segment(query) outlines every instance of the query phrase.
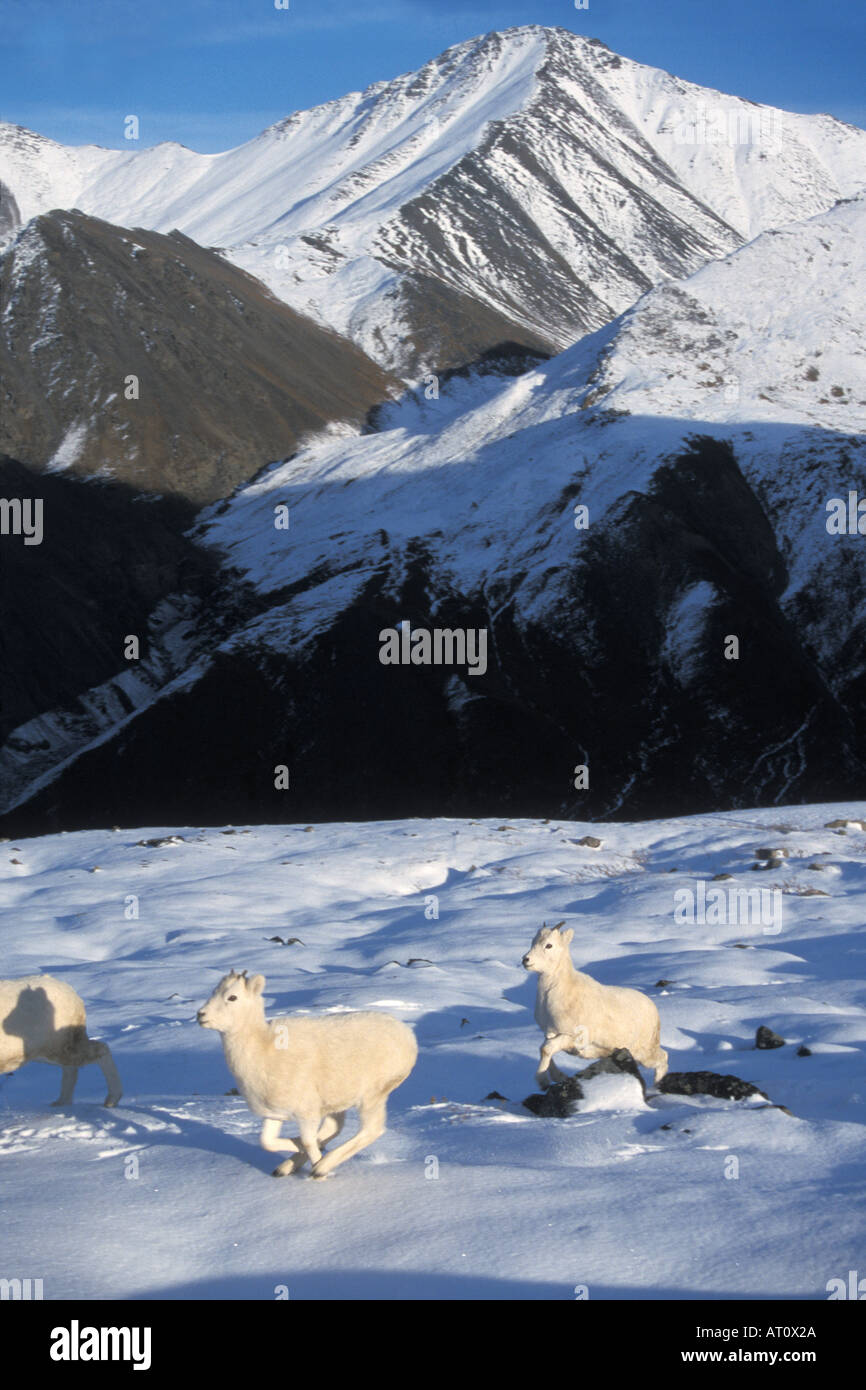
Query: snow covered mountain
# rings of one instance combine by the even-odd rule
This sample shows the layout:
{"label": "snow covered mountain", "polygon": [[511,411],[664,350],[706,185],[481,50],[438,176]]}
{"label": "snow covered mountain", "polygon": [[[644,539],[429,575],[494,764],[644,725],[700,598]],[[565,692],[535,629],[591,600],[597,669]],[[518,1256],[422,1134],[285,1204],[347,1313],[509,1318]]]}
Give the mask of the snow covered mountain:
{"label": "snow covered mountain", "polygon": [[[320,437],[206,513],[191,537],[224,559],[216,591],[191,639],[189,664],[173,683],[158,686],[118,724],[108,718],[84,728],[62,710],[18,729],[2,760],[14,825],[148,820],[157,806],[171,805],[174,820],[211,813],[269,819],[290,813],[304,816],[453,813],[634,815],[853,795],[866,770],[866,562],[860,533],[834,534],[827,503],[866,495],[866,360],[863,306],[866,198],[860,196],[808,221],[769,233],[687,279],[655,289],[615,322],[517,379],[456,373],[433,399],[423,391],[380,412],[378,431],[351,439]],[[487,631],[487,668],[381,664],[380,633],[406,621],[414,628]],[[291,791],[274,789],[274,767],[290,769]],[[290,508],[291,532],[273,526],[279,505]],[[578,765],[590,767],[588,788],[573,785]]]}
{"label": "snow covered mountain", "polygon": [[265,461],[286,456],[304,433],[344,420],[356,425],[398,385],[356,347],[275,299],[259,282],[177,232],[167,236],[140,230],[131,232],[77,212],[56,212],[32,218],[0,259],[0,450],[34,467],[108,479],[140,492],[167,494],[202,503],[220,498],[255,474]]}
{"label": "snow covered mountain", "polygon": [[[866,1016],[863,982],[866,854],[862,803],[818,806],[604,827],[572,822],[427,820],[369,824],[192,828],[161,823],[129,833],[106,830],[11,841],[0,856],[0,949],[7,978],[45,970],[69,982],[86,1001],[91,1032],[108,1040],[125,1087],[119,1108],[105,1111],[103,1079],[94,1066],[81,1070],[74,1106],[52,1110],[59,1070],[31,1064],[0,1080],[4,1273],[44,1277],[44,1299],[251,1298],[325,1298],[573,1299],[582,1285],[593,1307],[598,1299],[825,1299],[862,1265]],[[382,1009],[411,1023],[419,1042],[418,1065],[390,1100],[387,1132],[323,1186],[303,1177],[272,1181],[273,1160],[256,1143],[260,1123],[235,1094],[218,1039],[195,1023],[195,1012],[230,967],[265,973],[268,1014]],[[734,1074],[765,1094],[741,1101],[641,1093],[636,1082],[562,1120],[538,1118],[520,1103],[533,1089],[540,1034],[533,1017],[535,987],[519,963],[538,925],[565,919],[574,930],[573,961],[604,983],[640,988],[657,1002],[672,1070]],[[786,850],[767,873],[750,872],[760,845]],[[782,1035],[783,1047],[755,1049],[760,1024]],[[684,915],[677,905],[699,902],[701,887],[722,905]],[[227,1194],[254,1241],[225,1220]],[[604,837],[598,850],[579,844],[589,829]]]}
{"label": "snow covered mountain", "polygon": [[355,340],[373,358],[404,374],[461,364],[505,339],[555,352],[610,320],[654,284],[688,273],[767,228],[817,213],[866,186],[866,133],[825,116],[794,115],[715,92],[617,56],[599,42],[559,29],[525,26],[460,43],[414,72],[287,118],[243,146],[219,155],[200,155],[173,143],[130,154],[93,147],[67,148],[18,127],[0,126],[0,177],[17,201],[23,221],[52,208],[74,208],[121,225],[180,231],[252,272],[288,303]]}

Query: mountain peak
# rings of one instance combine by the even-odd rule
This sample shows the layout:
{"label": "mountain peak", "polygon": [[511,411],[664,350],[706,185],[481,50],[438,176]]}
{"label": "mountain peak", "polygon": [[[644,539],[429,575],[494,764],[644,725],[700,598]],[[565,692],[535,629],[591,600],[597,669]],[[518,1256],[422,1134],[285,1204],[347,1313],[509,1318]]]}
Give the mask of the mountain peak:
{"label": "mountain peak", "polygon": [[384,366],[414,380],[425,370],[446,369],[507,340],[554,352],[613,319],[654,285],[687,275],[765,230],[820,213],[864,187],[866,133],[826,117],[795,115],[702,88],[613,53],[600,39],[532,23],[482,34],[452,46],[416,70],[287,117],[242,146],[212,156],[167,143],[137,153],[57,145],[27,131],[0,141],[0,178],[17,202],[21,221],[52,208],[75,206],[115,224],[181,231],[200,244],[217,248],[296,310],[349,337]]}

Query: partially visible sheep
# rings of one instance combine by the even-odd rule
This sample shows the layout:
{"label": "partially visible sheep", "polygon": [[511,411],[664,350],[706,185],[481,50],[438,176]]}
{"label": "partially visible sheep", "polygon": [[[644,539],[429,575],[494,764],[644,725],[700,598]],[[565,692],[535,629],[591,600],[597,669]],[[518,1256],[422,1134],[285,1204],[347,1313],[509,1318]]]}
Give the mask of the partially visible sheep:
{"label": "partially visible sheep", "polygon": [[108,1087],[105,1106],[116,1106],[122,1095],[121,1082],[108,1045],[89,1039],[86,1030],[86,1011],[83,1001],[70,986],[48,975],[36,975],[11,980],[0,980],[0,1073],[12,1073],[27,1062],[37,1060],[59,1065],[63,1070],[60,1096],[53,1105],[66,1105],[72,1101],[79,1067],[96,1062],[100,1066]]}
{"label": "partially visible sheep", "polygon": [[588,1059],[607,1057],[620,1048],[627,1048],[640,1065],[653,1068],[656,1085],[668,1070],[668,1055],[660,1046],[660,1018],[655,1004],[645,995],[635,989],[603,985],[573,968],[569,947],[574,931],[560,932],[561,923],[551,928],[541,927],[522,962],[525,968],[539,974],[535,1012],[535,1017],[545,1036],[540,1052],[540,1064],[535,1078],[542,1088],[567,1078],[551,1060],[557,1052],[566,1052]]}
{"label": "partially visible sheep", "polygon": [[[371,1011],[317,1017],[297,1015],[266,1021],[262,996],[266,977],[232,971],[219,982],[209,1000],[196,1014],[200,1025],[221,1032],[226,1060],[251,1111],[264,1118],[259,1142],[266,1151],[295,1153],[276,1168],[272,1176],[282,1177],[300,1170],[309,1157],[314,1178],[324,1178],[347,1159],[376,1140],[386,1129],[386,1097],[409,1076],[417,1058],[417,1045],[410,1027],[390,1015]],[[323,1156],[322,1147],[341,1132],[348,1109],[358,1109],[361,1127],[355,1136]],[[299,1135],[290,1140],[281,1137],[281,1127],[292,1116],[298,1121]]]}

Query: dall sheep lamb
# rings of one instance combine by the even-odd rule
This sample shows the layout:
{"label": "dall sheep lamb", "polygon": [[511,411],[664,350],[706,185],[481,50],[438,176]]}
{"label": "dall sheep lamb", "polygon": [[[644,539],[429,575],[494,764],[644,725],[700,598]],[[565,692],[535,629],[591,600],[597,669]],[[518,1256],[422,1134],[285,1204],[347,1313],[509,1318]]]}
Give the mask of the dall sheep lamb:
{"label": "dall sheep lamb", "polygon": [[560,924],[539,929],[522,962],[525,968],[538,974],[535,1017],[544,1034],[536,1080],[544,1090],[552,1081],[563,1081],[567,1077],[552,1061],[557,1052],[566,1052],[587,1059],[607,1057],[620,1048],[627,1048],[639,1064],[653,1068],[656,1085],[668,1071],[668,1055],[660,1046],[660,1018],[655,1004],[643,993],[630,988],[603,985],[573,967],[569,948],[574,932],[570,929],[562,933]]}
{"label": "dall sheep lamb", "polygon": [[0,1073],[12,1073],[28,1061],[42,1061],[62,1066],[61,1093],[53,1105],[66,1105],[72,1101],[79,1067],[98,1062],[109,1089],[104,1104],[109,1107],[116,1106],[122,1095],[121,1082],[108,1045],[87,1037],[85,1005],[73,988],[49,975],[34,975],[13,980],[0,980]]}
{"label": "dall sheep lamb", "polygon": [[[409,1076],[417,1058],[417,1043],[410,1027],[388,1014],[370,1011],[316,1017],[296,1015],[266,1021],[262,996],[266,977],[232,971],[219,982],[209,1000],[196,1014],[200,1025],[221,1032],[226,1060],[251,1111],[263,1118],[260,1142],[265,1151],[294,1153],[274,1170],[273,1176],[281,1177],[299,1171],[309,1158],[314,1178],[324,1178],[346,1160],[375,1141],[385,1131],[387,1096]],[[348,1109],[358,1109],[361,1127],[355,1136],[323,1156],[322,1147],[341,1132]],[[292,1116],[297,1120],[300,1134],[292,1139],[281,1138],[281,1127]]]}

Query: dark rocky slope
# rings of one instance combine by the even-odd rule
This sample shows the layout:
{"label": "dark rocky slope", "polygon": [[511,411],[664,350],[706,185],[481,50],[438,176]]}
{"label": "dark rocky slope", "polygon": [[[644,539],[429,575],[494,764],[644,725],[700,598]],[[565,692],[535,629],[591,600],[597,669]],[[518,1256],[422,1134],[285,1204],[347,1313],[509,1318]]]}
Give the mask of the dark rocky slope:
{"label": "dark rocky slope", "polygon": [[[76,825],[378,818],[415,815],[567,815],[621,818],[680,814],[775,801],[819,801],[858,794],[866,767],[866,747],[858,713],[838,700],[779,604],[787,575],[770,527],[729,448],[711,439],[695,439],[692,449],[660,468],[649,495],[629,495],[563,578],[561,596],[542,624],[514,620],[521,575],[498,593],[495,614],[482,593],[443,589],[430,546],[420,542],[395,555],[384,536],[368,558],[359,595],[297,650],[287,638],[297,587],[264,598],[247,587],[212,594],[196,640],[208,663],[199,678],[160,698],[104,744],[85,754],[6,821],[18,831]],[[489,627],[491,663],[484,677],[433,667],[382,667],[378,634],[397,614],[411,615],[412,626]],[[717,593],[710,624],[686,683],[672,676],[664,618],[674,594],[703,581]],[[723,660],[724,637],[737,631],[744,653],[738,663]],[[573,790],[572,769],[581,762],[592,768],[589,790]],[[283,763],[291,770],[288,791],[274,789],[274,768]],[[299,591],[314,594],[325,575],[311,575]],[[601,634],[590,651],[587,634]]]}
{"label": "dark rocky slope", "polygon": [[79,695],[116,675],[123,668],[125,637],[139,633],[144,657],[149,653],[148,620],[160,601],[175,593],[201,602],[215,587],[216,559],[184,537],[195,509],[181,500],[141,497],[122,484],[41,473],[5,455],[0,457],[0,496],[6,499],[42,498],[44,537],[40,545],[25,545],[20,537],[0,537],[0,743],[20,725],[54,708],[74,707]]}
{"label": "dark rocky slope", "polygon": [[[358,421],[395,386],[359,349],[278,302],[258,281],[175,231],[167,236],[143,230],[129,231],[74,211],[50,213],[33,219],[0,260],[0,449],[36,467],[68,468],[79,474],[108,476],[138,491],[173,494],[201,504],[225,496],[269,460],[287,456],[304,433],[336,420]],[[138,399],[127,399],[127,377],[137,377]]]}

